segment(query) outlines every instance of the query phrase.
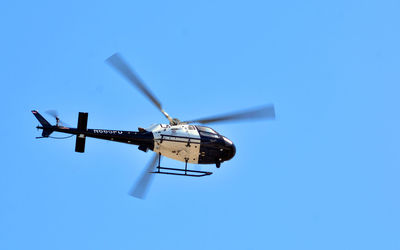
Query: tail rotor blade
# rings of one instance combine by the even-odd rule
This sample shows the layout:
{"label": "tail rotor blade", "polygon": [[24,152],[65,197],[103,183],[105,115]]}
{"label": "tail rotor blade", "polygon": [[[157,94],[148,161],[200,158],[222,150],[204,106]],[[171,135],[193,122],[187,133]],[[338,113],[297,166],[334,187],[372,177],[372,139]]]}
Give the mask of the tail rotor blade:
{"label": "tail rotor blade", "polygon": [[231,121],[249,120],[270,119],[274,119],[275,117],[275,112],[274,105],[270,104],[272,105],[268,105],[260,107],[242,111],[221,115],[205,118],[193,120],[185,122],[186,123],[196,123],[207,124],[220,122]]}
{"label": "tail rotor blade", "polygon": [[56,110],[48,110],[44,112],[50,115],[56,119],[58,117],[59,117],[58,111]]}
{"label": "tail rotor blade", "polygon": [[56,110],[48,110],[44,112],[48,114],[51,116],[59,122],[60,124],[70,127],[70,125],[61,120],[60,120],[58,111]]}
{"label": "tail rotor blade", "polygon": [[129,193],[132,196],[137,198],[144,199],[146,195],[153,178],[153,174],[149,172],[154,171],[154,167],[155,168],[159,158],[159,154],[154,154],[154,155],[149,163],[142,173],[141,177],[140,177],[136,183],[132,188]]}

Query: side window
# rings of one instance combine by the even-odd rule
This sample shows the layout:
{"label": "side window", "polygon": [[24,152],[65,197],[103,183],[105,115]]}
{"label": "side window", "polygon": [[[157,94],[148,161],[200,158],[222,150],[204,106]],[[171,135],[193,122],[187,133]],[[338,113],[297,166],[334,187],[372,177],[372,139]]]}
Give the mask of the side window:
{"label": "side window", "polygon": [[213,134],[217,134],[214,130],[208,127],[202,126],[195,126],[197,127],[199,131],[204,132],[210,133]]}
{"label": "side window", "polygon": [[213,138],[218,138],[220,137],[216,134],[213,134],[205,132],[199,131],[201,132],[199,132],[201,136],[203,136]]}

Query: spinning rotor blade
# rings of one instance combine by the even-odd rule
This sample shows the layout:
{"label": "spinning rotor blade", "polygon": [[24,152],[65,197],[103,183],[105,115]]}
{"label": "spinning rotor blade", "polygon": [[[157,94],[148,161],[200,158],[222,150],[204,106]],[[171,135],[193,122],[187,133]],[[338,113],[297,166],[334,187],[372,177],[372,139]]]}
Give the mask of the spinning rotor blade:
{"label": "spinning rotor blade", "polygon": [[149,172],[155,171],[154,170],[155,166],[156,167],[159,156],[158,154],[154,154],[154,155],[139,179],[129,193],[132,196],[137,198],[144,199],[146,194],[148,190],[149,185],[150,185],[153,178],[153,174]]}
{"label": "spinning rotor blade", "polygon": [[58,111],[54,110],[48,110],[44,112],[50,115],[55,118],[58,117],[59,117]]}
{"label": "spinning rotor blade", "polygon": [[172,118],[162,109],[162,105],[161,104],[158,100],[150,91],[140,79],[128,65],[121,56],[117,53],[115,53],[107,59],[106,58],[106,62],[127,79],[130,83],[137,88],[156,106],[166,117],[170,122],[172,122]]}
{"label": "spinning rotor blade", "polygon": [[57,110],[48,110],[44,112],[48,114],[57,120],[62,124],[67,126],[70,127],[70,125],[69,125],[63,121],[59,119],[59,115]]}
{"label": "spinning rotor blade", "polygon": [[273,105],[271,104],[272,105],[267,105],[262,107],[256,108],[251,109],[228,114],[215,116],[207,118],[198,119],[184,122],[185,123],[196,123],[207,124],[228,121],[250,120],[265,119],[274,119],[275,117],[275,110]]}

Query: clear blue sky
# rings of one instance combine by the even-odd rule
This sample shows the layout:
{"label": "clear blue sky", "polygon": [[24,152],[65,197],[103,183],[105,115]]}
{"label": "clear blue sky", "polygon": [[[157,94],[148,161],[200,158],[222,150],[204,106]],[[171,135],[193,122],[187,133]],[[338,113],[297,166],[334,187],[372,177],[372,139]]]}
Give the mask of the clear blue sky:
{"label": "clear blue sky", "polygon": [[[400,1],[341,1],[12,1],[3,2],[0,9],[1,49],[0,63],[2,120],[0,191],[0,249],[80,250],[95,249],[300,249],[309,250],[400,249],[400,116],[400,48]],[[79,110],[89,112],[89,127],[132,130],[166,120],[146,99],[103,62],[115,52],[121,52],[162,102],[169,114],[182,119],[190,119],[270,103],[276,104],[277,121],[219,125],[214,128],[235,142],[237,149],[236,157],[217,170],[212,166],[204,169],[215,171],[211,177],[194,179],[170,176],[156,176],[147,199],[139,200],[128,196],[128,191],[151,156],[130,145],[87,139],[86,154],[74,153],[74,140],[35,140],[37,122],[29,111],[57,109],[65,121],[75,126]],[[164,159],[165,166],[178,167],[183,164]]]}

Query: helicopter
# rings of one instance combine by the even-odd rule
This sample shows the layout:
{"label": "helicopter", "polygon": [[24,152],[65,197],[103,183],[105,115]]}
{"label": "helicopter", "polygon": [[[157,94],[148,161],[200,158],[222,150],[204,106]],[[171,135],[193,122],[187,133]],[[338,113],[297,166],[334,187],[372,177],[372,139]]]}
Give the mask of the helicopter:
{"label": "helicopter", "polygon": [[[56,124],[52,125],[36,110],[31,111],[41,125],[36,128],[42,130],[42,136],[37,138],[55,138],[50,135],[55,131],[71,135],[63,138],[55,137],[61,139],[76,136],[75,151],[81,153],[85,153],[85,143],[87,137],[119,142],[138,146],[139,150],[146,152],[150,150],[155,153],[143,172],[136,184],[130,191],[130,195],[143,199],[147,192],[148,187],[154,174],[161,174],[194,177],[210,176],[213,172],[188,169],[188,164],[215,164],[216,168],[220,168],[221,163],[231,160],[235,156],[236,148],[232,141],[212,128],[204,125],[220,122],[230,121],[264,119],[275,119],[274,105],[270,104],[264,106],[221,115],[184,121],[171,117],[162,107],[161,103],[137,75],[120,54],[116,53],[106,59],[106,63],[119,73],[151,101],[170,123],[166,124],[156,124],[146,128],[139,127],[137,131],[131,131],[100,129],[87,129],[88,112],[79,112],[77,128],[66,126],[60,119],[56,110],[47,112],[56,119]],[[171,168],[161,166],[161,156],[186,163],[184,168]]]}

